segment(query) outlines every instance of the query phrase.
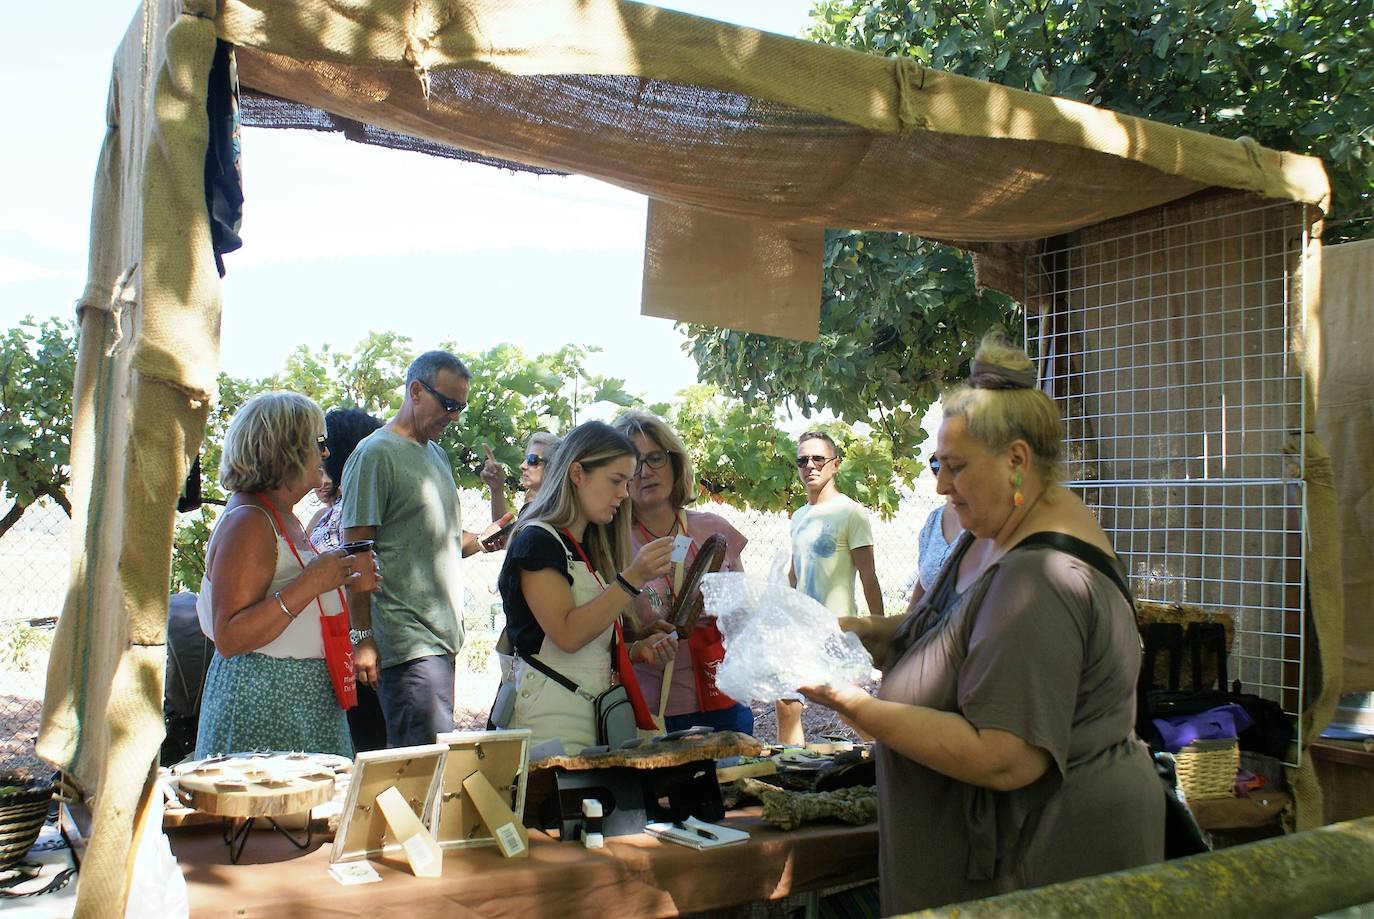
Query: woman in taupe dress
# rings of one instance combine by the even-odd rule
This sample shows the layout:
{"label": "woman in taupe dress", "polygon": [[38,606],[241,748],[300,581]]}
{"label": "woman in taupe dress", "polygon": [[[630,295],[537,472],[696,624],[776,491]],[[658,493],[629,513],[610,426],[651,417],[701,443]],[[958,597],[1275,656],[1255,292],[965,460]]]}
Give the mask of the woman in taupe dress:
{"label": "woman in taupe dress", "polygon": [[[1059,415],[1052,401],[1036,389],[1034,369],[1024,352],[991,335],[980,347],[969,383],[944,398],[944,421],[938,436],[939,492],[948,497],[965,530],[934,586],[916,609],[900,619],[842,619],[842,626],[858,633],[885,671],[877,699],[855,686],[808,686],[802,691],[877,739],[882,914],[891,915],[1162,861],[1164,796],[1146,749],[1133,734],[1140,645],[1132,609],[1112,578],[1085,558],[1122,570],[1107,538],[1084,503],[1057,483],[1062,452]],[[1072,537],[1067,547],[1045,545],[1058,536]]]}

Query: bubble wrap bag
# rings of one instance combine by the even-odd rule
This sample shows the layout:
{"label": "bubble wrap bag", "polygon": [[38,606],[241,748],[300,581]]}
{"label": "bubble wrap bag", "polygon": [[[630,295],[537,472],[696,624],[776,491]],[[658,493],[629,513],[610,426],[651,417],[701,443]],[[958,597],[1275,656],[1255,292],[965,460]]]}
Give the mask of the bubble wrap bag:
{"label": "bubble wrap bag", "polygon": [[718,573],[705,576],[702,587],[706,615],[715,617],[724,639],[725,655],[716,672],[716,683],[723,692],[739,701],[770,701],[805,685],[861,683],[869,679],[873,660],[856,635],[839,630],[836,616],[816,600],[788,585],[785,564],[776,564],[766,581],[741,573]]}

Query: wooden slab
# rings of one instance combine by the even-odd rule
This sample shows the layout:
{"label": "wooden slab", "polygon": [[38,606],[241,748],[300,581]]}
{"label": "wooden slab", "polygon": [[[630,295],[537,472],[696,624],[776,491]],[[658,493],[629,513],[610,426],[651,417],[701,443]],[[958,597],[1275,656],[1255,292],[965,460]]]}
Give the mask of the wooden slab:
{"label": "wooden slab", "polygon": [[305,812],[333,797],[335,772],[351,766],[343,757],[298,753],[255,753],[214,757],[177,766],[173,770],[177,798],[182,805],[206,814],[234,817],[274,817]]}
{"label": "wooden slab", "polygon": [[187,805],[199,811],[215,815],[240,817],[279,816],[303,812],[330,799],[334,790],[334,776],[321,774],[258,778],[251,774],[212,775],[190,774],[179,778],[180,796]]}

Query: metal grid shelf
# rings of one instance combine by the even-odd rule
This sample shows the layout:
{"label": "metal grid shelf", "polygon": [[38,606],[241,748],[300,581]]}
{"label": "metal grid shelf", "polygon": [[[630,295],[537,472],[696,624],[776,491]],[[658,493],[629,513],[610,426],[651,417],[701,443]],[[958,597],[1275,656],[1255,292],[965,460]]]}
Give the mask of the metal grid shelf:
{"label": "metal grid shelf", "polygon": [[1068,483],[1093,508],[1129,569],[1138,597],[1229,614],[1235,626],[1229,671],[1247,690],[1272,698],[1297,717],[1302,709],[1305,570],[1304,401],[1302,371],[1295,356],[1301,341],[1301,288],[1307,224],[1302,207],[1282,202],[1235,208],[1199,200],[1083,231],[1027,260],[1025,340],[1045,388],[1063,413]]}

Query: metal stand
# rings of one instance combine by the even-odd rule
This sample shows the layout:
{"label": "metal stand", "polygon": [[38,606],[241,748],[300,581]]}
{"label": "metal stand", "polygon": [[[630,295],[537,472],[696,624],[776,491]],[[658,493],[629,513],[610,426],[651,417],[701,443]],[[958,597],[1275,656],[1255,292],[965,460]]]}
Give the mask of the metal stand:
{"label": "metal stand", "polygon": [[[229,848],[231,864],[238,864],[249,833],[257,819],[265,819],[276,832],[288,840],[297,850],[307,849],[313,838],[312,820],[308,817],[304,840],[299,839],[283,827],[272,817],[247,817],[247,818],[225,818],[222,824],[222,837]],[[237,823],[241,819],[243,823]]]}

